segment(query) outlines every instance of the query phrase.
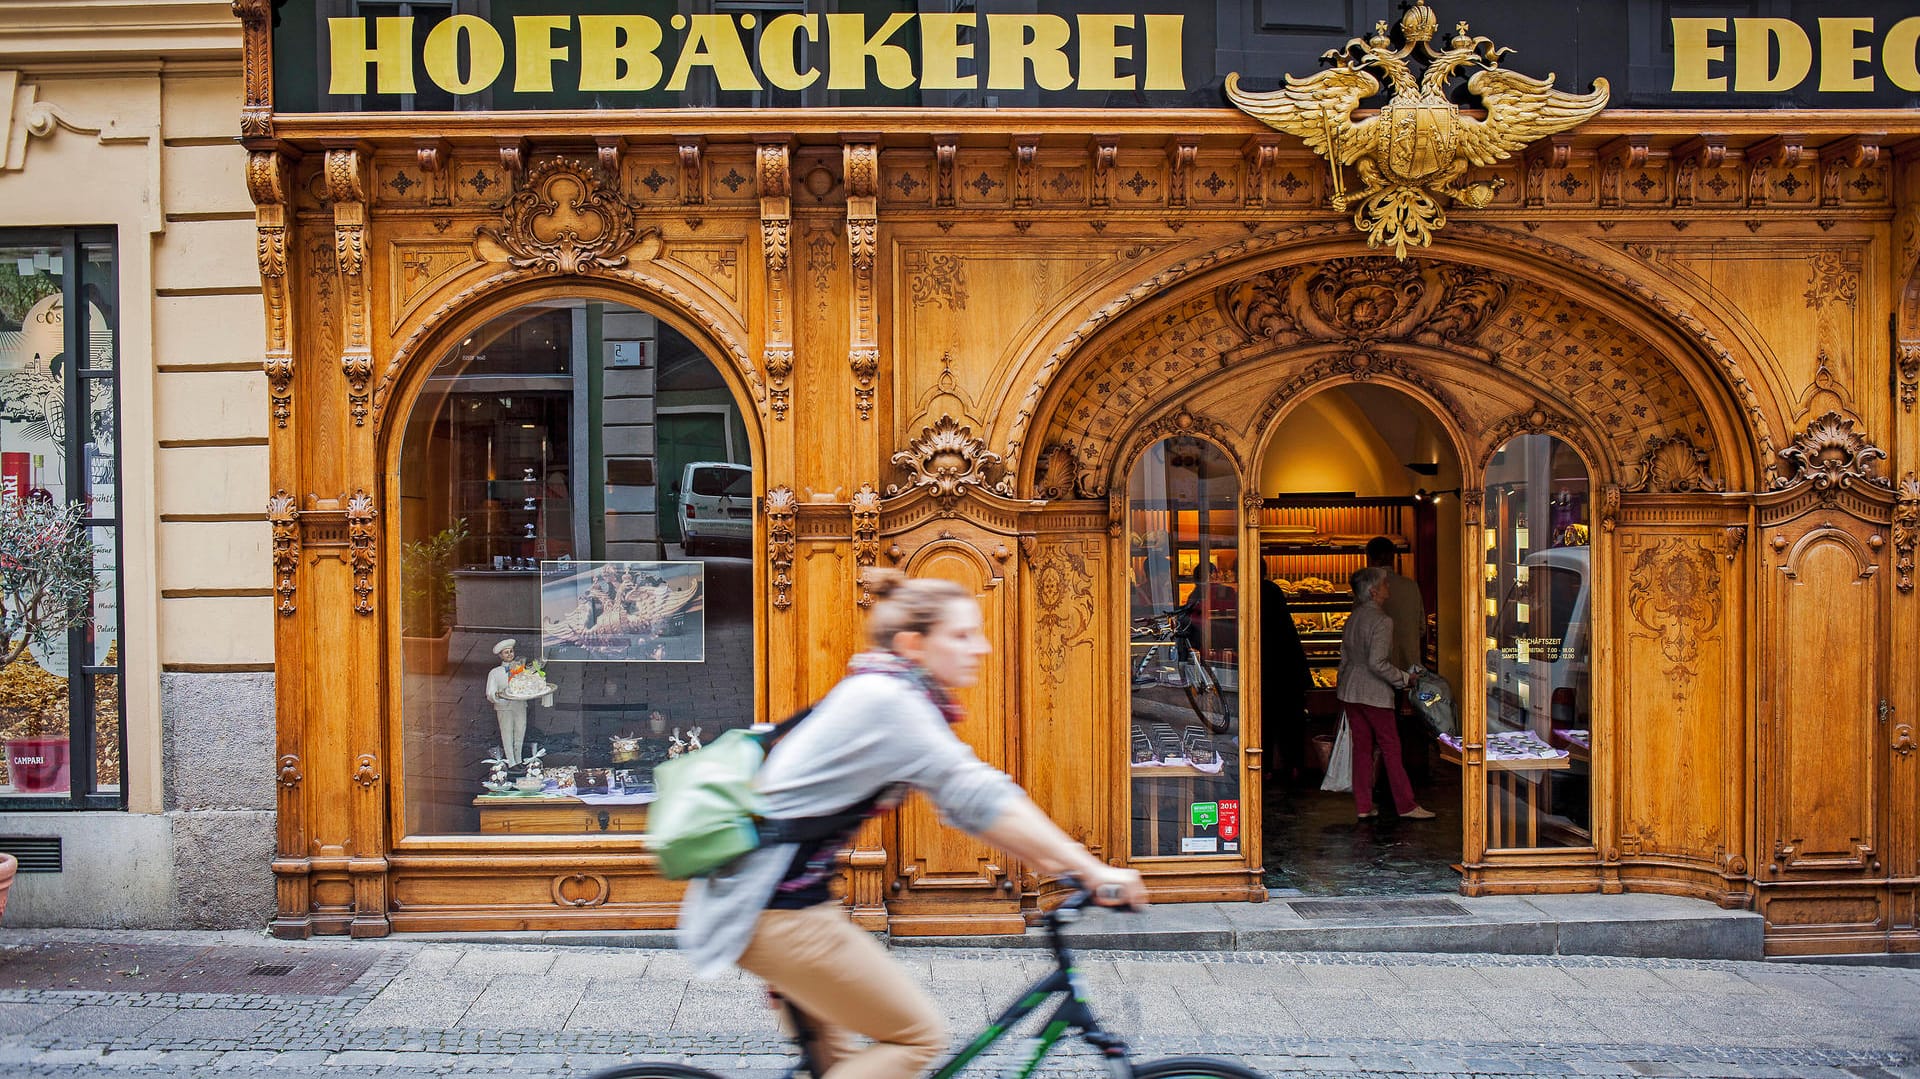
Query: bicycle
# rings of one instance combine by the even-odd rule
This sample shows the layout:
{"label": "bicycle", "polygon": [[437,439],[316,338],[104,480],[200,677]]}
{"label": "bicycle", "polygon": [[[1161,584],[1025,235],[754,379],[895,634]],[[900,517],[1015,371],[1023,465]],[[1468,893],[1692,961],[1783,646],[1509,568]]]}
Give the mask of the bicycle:
{"label": "bicycle", "polygon": [[[1176,609],[1162,614],[1144,616],[1133,620],[1133,637],[1136,644],[1150,644],[1133,665],[1132,678],[1135,686],[1157,684],[1181,688],[1191,708],[1212,734],[1226,734],[1233,717],[1218,679],[1210,665],[1191,644],[1191,630],[1182,631],[1179,625],[1180,610]],[[1168,650],[1166,658],[1162,658],[1162,649]]]}
{"label": "bicycle", "polygon": [[[1069,877],[1065,880],[1074,891],[1062,905],[1042,916],[1057,969],[1036,981],[965,1046],[950,1055],[928,1079],[951,1079],[1050,999],[1062,998],[1038,1035],[1033,1038],[1031,1052],[1016,1075],[1022,1079],[1031,1076],[1066,1033],[1078,1030],[1082,1039],[1099,1051],[1108,1079],[1266,1079],[1259,1073],[1231,1062],[1201,1057],[1174,1057],[1133,1065],[1129,1048],[1122,1038],[1101,1028],[1088,1003],[1061,928],[1077,920],[1080,911],[1094,896]],[[587,1079],[724,1079],[714,1073],[681,1064],[662,1062],[638,1062],[596,1071]],[[811,1054],[803,1017],[783,1003],[797,1036],[801,1060],[785,1074],[787,1079],[819,1075]]]}

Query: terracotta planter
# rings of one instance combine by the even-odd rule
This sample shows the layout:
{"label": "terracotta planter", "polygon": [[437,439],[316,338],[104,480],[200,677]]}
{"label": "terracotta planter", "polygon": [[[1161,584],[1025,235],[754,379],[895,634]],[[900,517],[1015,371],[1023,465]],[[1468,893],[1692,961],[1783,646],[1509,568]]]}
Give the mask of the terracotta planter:
{"label": "terracotta planter", "polygon": [[70,787],[69,740],[67,736],[7,739],[5,744],[11,785],[16,792],[41,793],[66,792]]}
{"label": "terracotta planter", "polygon": [[402,636],[403,669],[410,673],[438,675],[446,671],[449,661],[451,631],[450,627],[446,632],[436,637]]}
{"label": "terracotta planter", "polygon": [[3,916],[9,892],[18,868],[17,858],[10,854],[0,853],[0,916]]}

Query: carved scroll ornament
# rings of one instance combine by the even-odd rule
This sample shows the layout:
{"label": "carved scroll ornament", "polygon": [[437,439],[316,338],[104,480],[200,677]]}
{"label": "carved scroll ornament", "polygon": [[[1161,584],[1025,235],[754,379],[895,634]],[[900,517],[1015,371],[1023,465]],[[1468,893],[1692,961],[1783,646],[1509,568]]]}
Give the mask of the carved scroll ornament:
{"label": "carved scroll ornament", "polygon": [[[1404,45],[1394,50],[1386,21],[1377,22],[1373,36],[1325,54],[1332,68],[1300,80],[1287,75],[1285,87],[1268,93],[1241,92],[1237,72],[1226,76],[1226,94],[1233,104],[1270,127],[1299,137],[1331,163],[1334,210],[1353,209],[1353,221],[1372,247],[1388,245],[1403,260],[1408,246],[1430,246],[1433,232],[1446,224],[1443,200],[1456,199],[1475,209],[1485,207],[1505,182],[1499,179],[1460,183],[1467,169],[1503,161],[1538,139],[1569,129],[1604,109],[1610,92],[1606,79],[1595,79],[1591,93],[1579,96],[1554,89],[1551,80],[1539,80],[1498,67],[1503,50],[1487,38],[1470,36],[1464,21],[1444,50],[1432,46],[1439,19],[1425,2],[1415,2],[1400,21]],[[1487,113],[1483,121],[1464,114],[1448,97],[1457,70],[1478,67],[1466,84],[1468,92],[1479,97]],[[1385,73],[1395,92],[1375,116],[1355,121],[1354,109],[1382,88],[1375,71]],[[1345,188],[1345,167],[1357,170],[1361,189],[1350,194]],[[1417,75],[1408,60],[1418,46],[1428,61]]]}
{"label": "carved scroll ornament", "polygon": [[1886,458],[1886,452],[1868,442],[1863,434],[1854,430],[1854,420],[1831,410],[1817,419],[1785,449],[1777,452],[1786,469],[1775,468],[1772,489],[1781,490],[1802,482],[1810,482],[1822,494],[1850,488],[1857,482],[1879,483],[1873,463]]}
{"label": "carved scroll ornament", "polygon": [[637,231],[632,208],[595,168],[583,161],[552,157],[533,168],[524,185],[505,202],[500,227],[480,227],[476,248],[483,258],[493,254],[486,241],[498,246],[504,261],[517,268],[538,269],[560,274],[586,274],[623,267],[643,240],[658,240],[658,229]]}
{"label": "carved scroll ornament", "polygon": [[964,487],[988,485],[987,471],[1002,465],[1000,454],[989,451],[983,441],[973,438],[970,428],[944,413],[936,423],[923,429],[921,436],[911,442],[908,449],[895,453],[890,462],[910,476],[906,485],[890,485],[887,493],[891,496],[919,487],[930,487],[943,511],[950,514]]}
{"label": "carved scroll ornament", "polygon": [[1903,593],[1911,593],[1914,587],[1913,576],[1916,541],[1920,541],[1920,477],[1910,470],[1902,479],[1898,489],[1892,526],[1892,537],[1896,555],[1897,589]]}
{"label": "carved scroll ornament", "polygon": [[776,609],[785,611],[792,606],[791,590],[793,582],[791,572],[796,550],[796,534],[795,529],[797,500],[794,490],[785,484],[768,490],[763,499],[768,526],[768,555],[772,576],[773,604]]}
{"label": "carved scroll ornament", "polygon": [[294,614],[295,575],[298,565],[298,522],[299,512],[295,499],[281,488],[268,502],[267,515],[272,531],[272,552],[278,613],[285,616]]}

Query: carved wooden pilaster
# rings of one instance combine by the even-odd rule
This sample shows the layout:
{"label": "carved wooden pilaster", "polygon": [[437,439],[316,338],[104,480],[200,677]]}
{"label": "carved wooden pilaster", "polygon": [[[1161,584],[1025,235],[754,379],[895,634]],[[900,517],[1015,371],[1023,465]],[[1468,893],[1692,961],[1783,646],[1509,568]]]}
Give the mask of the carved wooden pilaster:
{"label": "carved wooden pilaster", "polygon": [[955,175],[957,151],[957,136],[943,135],[934,138],[936,164],[935,173],[935,204],[937,208],[952,208],[955,204]]}
{"label": "carved wooden pilaster", "polygon": [[1169,207],[1175,209],[1184,208],[1187,204],[1192,171],[1198,148],[1198,140],[1191,138],[1174,139],[1166,149],[1170,168],[1168,190]]}
{"label": "carved wooden pilaster", "polygon": [[372,600],[373,586],[372,579],[376,564],[377,535],[374,524],[378,514],[373,497],[363,490],[357,489],[346,504],[345,514],[348,527],[349,563],[354,578],[355,612],[362,615],[371,615],[374,611]]}
{"label": "carved wooden pilaster", "polygon": [[1482,511],[1484,496],[1484,490],[1476,488],[1462,491],[1461,496],[1463,511],[1463,526],[1472,527],[1480,525],[1482,520]]}
{"label": "carved wooden pilaster", "polygon": [[1011,141],[1014,158],[1014,209],[1029,209],[1033,204],[1036,187],[1036,161],[1039,139],[1038,135],[1014,135]]}
{"label": "carved wooden pilaster", "polygon": [[1273,166],[1277,160],[1280,147],[1278,139],[1270,136],[1258,135],[1248,139],[1241,149],[1245,172],[1243,195],[1246,207],[1255,209],[1263,207],[1271,197],[1270,192]]}
{"label": "carved wooden pilaster", "polygon": [[1111,204],[1114,182],[1113,168],[1117,154],[1117,140],[1110,137],[1092,139],[1091,149],[1093,162],[1089,188],[1092,208],[1101,209],[1107,208]]}
{"label": "carved wooden pilaster", "polygon": [[1624,174],[1627,169],[1643,168],[1648,158],[1650,136],[1635,133],[1617,138],[1597,150],[1596,158],[1601,166],[1601,179],[1598,195],[1601,208],[1618,208],[1623,202]]}
{"label": "carved wooden pilaster", "polygon": [[1266,499],[1256,492],[1248,492],[1242,495],[1244,524],[1257,529],[1260,525]]}
{"label": "carved wooden pilaster", "polygon": [[879,493],[872,483],[863,482],[853,496],[851,502],[856,579],[860,583],[858,605],[863,609],[870,608],[875,600],[865,586],[863,569],[876,565],[879,552],[878,533],[881,501]]}
{"label": "carved wooden pilaster", "polygon": [[689,206],[702,205],[704,201],[705,185],[704,179],[705,173],[704,151],[706,144],[704,137],[692,136],[678,139],[678,153],[680,165],[680,191],[682,204]]}
{"label": "carved wooden pilaster", "polygon": [[850,363],[856,380],[856,407],[861,420],[871,419],[879,360],[874,276],[877,248],[877,216],[878,144],[871,142],[848,142],[843,144],[844,177],[847,194],[847,221],[852,277],[852,295]]}
{"label": "carved wooden pilaster", "polygon": [[791,393],[788,382],[794,359],[790,305],[791,265],[790,139],[760,142],[757,147],[758,190],[760,195],[761,234],[767,278],[767,332],[763,361],[769,377],[769,407],[775,421],[786,419]]}
{"label": "carved wooden pilaster", "polygon": [[1892,525],[1892,536],[1895,552],[1896,586],[1901,593],[1912,593],[1914,586],[1913,576],[1916,541],[1920,539],[1920,477],[1910,470],[1903,476],[1898,489]]}
{"label": "carved wooden pilaster", "polygon": [[370,152],[362,147],[328,150],[325,169],[327,189],[334,210],[336,259],[344,305],[343,320],[345,333],[340,363],[348,382],[350,410],[356,426],[363,426],[370,411],[370,386],[373,370],[368,331],[367,291],[365,281],[365,234],[370,186]]}
{"label": "carved wooden pilaster", "polygon": [[271,60],[273,0],[233,0],[232,12],[241,21],[243,37],[243,104],[241,112],[241,137],[248,140],[273,138],[272,116],[273,106]]}
{"label": "carved wooden pilaster", "polygon": [[288,197],[291,162],[286,155],[275,150],[249,154],[247,176],[249,192],[256,206],[257,253],[266,314],[266,333],[263,364],[268,380],[272,413],[276,427],[286,429],[292,415],[293,379],[292,320],[287,271],[287,236],[292,215]]}
{"label": "carved wooden pilaster", "polygon": [[294,597],[296,586],[295,577],[299,560],[298,510],[296,500],[281,488],[268,502],[267,516],[272,532],[272,557],[278,613],[285,617],[295,613]]}
{"label": "carved wooden pilaster", "polygon": [[428,200],[430,205],[445,206],[451,204],[452,168],[452,146],[446,139],[423,140],[416,145],[416,162],[421,171],[429,178],[431,189]]}
{"label": "carved wooden pilaster", "polygon": [[1777,135],[1751,147],[1746,152],[1748,175],[1747,205],[1752,208],[1762,208],[1767,205],[1772,171],[1776,169],[1790,169],[1800,164],[1804,154],[1805,137],[1801,135]]}
{"label": "carved wooden pilaster", "polygon": [[768,555],[771,572],[772,604],[778,610],[784,612],[792,606],[791,588],[793,583],[791,572],[796,550],[796,497],[792,487],[780,485],[768,490],[763,502],[768,528]]}

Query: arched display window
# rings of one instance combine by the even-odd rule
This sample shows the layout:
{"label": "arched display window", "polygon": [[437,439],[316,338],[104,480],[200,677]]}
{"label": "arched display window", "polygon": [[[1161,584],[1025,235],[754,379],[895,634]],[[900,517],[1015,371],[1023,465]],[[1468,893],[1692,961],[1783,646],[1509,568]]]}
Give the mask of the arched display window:
{"label": "arched display window", "polygon": [[1581,847],[1592,845],[1591,775],[1593,691],[1592,650],[1594,580],[1591,541],[1592,486],[1587,466],[1570,445],[1550,435],[1532,434],[1512,438],[1495,453],[1487,468],[1484,507],[1484,590],[1488,848]]}
{"label": "arched display window", "polygon": [[717,366],[697,345],[653,314],[617,303],[561,298],[526,304],[491,320],[448,351],[429,376],[409,415],[399,461],[404,821],[409,835],[635,833],[643,830],[654,765],[755,720],[755,676],[751,546],[756,487],[747,419]]}
{"label": "arched display window", "polygon": [[1219,448],[1202,439],[1182,435],[1152,444],[1134,465],[1128,484],[1129,583],[1131,630],[1126,673],[1130,689],[1131,856],[1136,857],[1241,855],[1241,730],[1239,700],[1239,477],[1231,460]]}

